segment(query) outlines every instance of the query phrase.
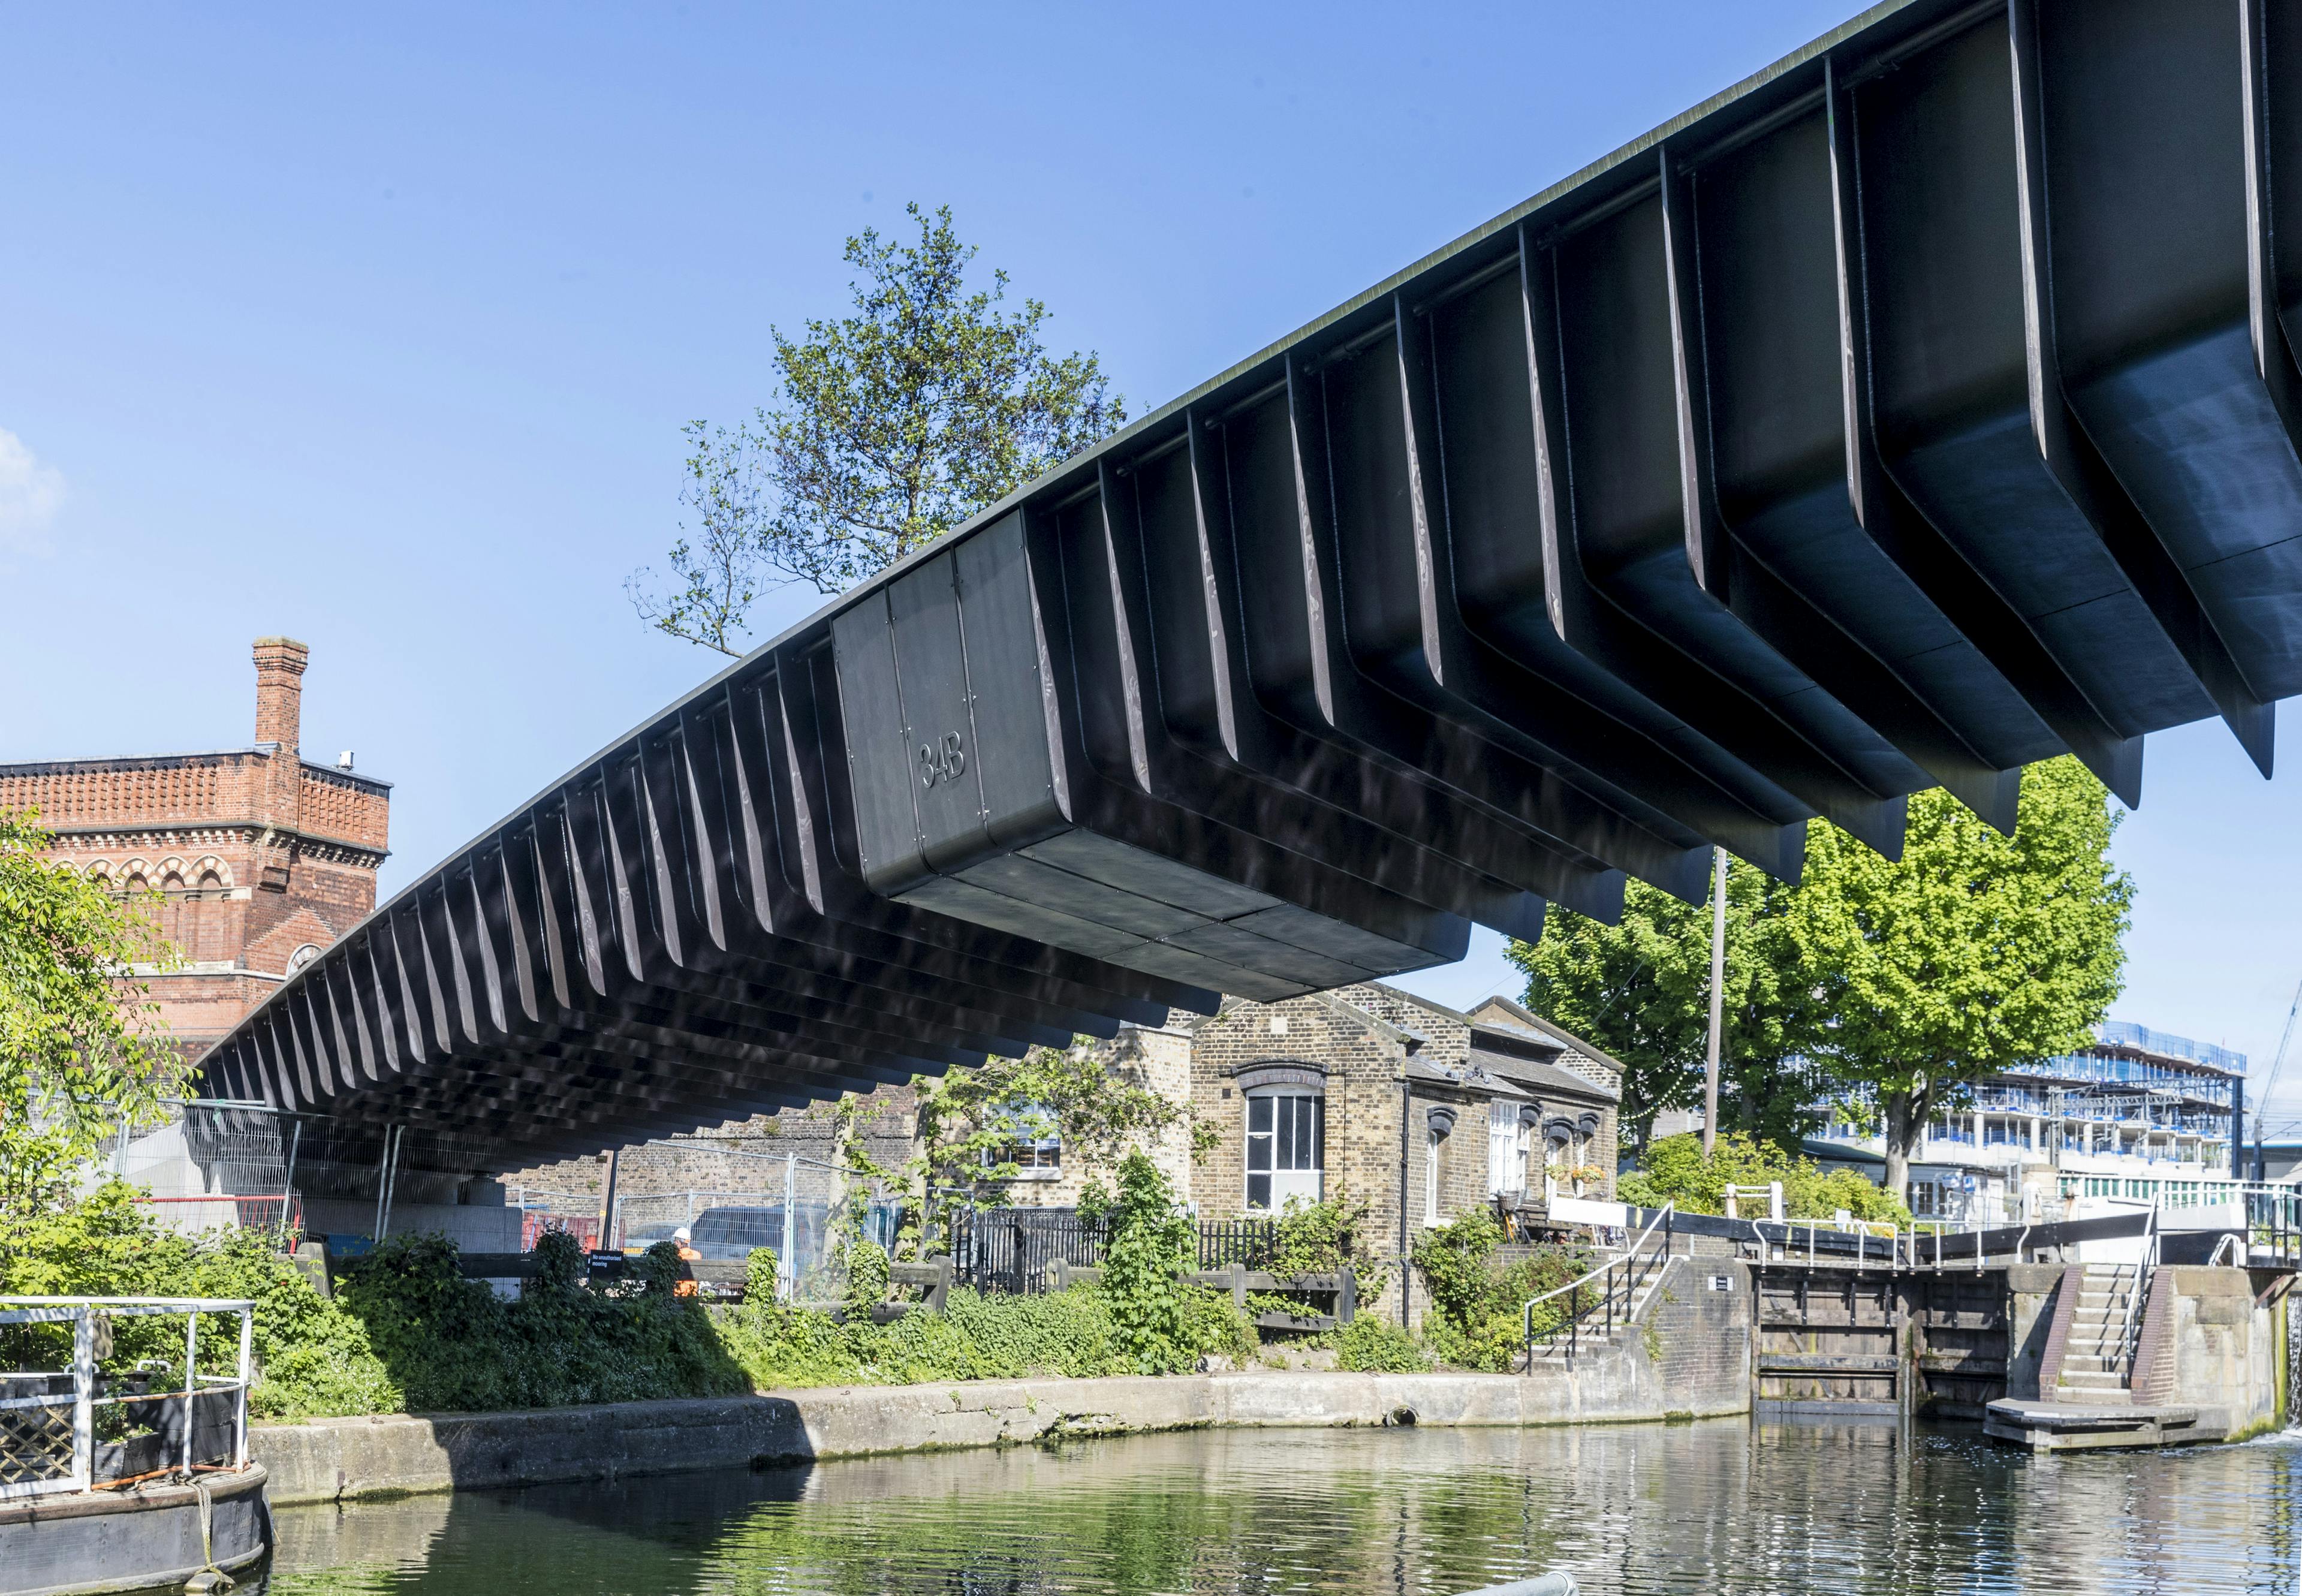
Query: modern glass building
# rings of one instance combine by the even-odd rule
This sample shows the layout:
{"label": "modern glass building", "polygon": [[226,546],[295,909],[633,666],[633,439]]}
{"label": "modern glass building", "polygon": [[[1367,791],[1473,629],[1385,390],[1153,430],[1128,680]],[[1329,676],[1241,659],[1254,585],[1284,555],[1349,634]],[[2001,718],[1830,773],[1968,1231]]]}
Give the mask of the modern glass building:
{"label": "modern glass building", "polygon": [[[2042,1197],[2092,1197],[2161,1201],[2172,1206],[2218,1199],[2234,1176],[2233,1138],[2244,1105],[2245,1054],[2121,1020],[2096,1027],[2097,1042],[2088,1048],[2002,1072],[1977,1084],[1966,1105],[1936,1114],[1912,1156],[1912,1208],[1919,1214],[2013,1216],[2029,1189]],[[1810,1150],[1822,1157],[1866,1165],[1882,1151],[1881,1138],[1850,1122],[1843,1110],[1811,1142]]]}

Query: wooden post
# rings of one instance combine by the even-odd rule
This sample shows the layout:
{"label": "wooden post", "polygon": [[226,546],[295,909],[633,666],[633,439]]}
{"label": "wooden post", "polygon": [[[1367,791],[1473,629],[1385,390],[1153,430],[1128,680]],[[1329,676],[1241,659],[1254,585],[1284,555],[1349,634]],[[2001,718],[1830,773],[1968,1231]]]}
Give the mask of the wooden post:
{"label": "wooden post", "polygon": [[1235,1258],[1231,1266],[1231,1291],[1234,1306],[1241,1312],[1246,1311],[1248,1292],[1248,1270],[1245,1263]]}
{"label": "wooden post", "polygon": [[1337,1294],[1335,1317],[1339,1326],[1350,1324],[1355,1315],[1357,1300],[1357,1293],[1355,1272],[1350,1264],[1345,1263],[1340,1269],[1340,1289]]}
{"label": "wooden post", "polygon": [[937,1278],[928,1298],[928,1306],[934,1312],[939,1315],[945,1312],[952,1281],[954,1265],[952,1258],[947,1254],[939,1256],[933,1261],[936,1266]]}
{"label": "wooden post", "polygon": [[1052,1265],[1054,1281],[1054,1289],[1058,1291],[1067,1290],[1071,1285],[1071,1264],[1066,1257],[1059,1256],[1053,1260]]}

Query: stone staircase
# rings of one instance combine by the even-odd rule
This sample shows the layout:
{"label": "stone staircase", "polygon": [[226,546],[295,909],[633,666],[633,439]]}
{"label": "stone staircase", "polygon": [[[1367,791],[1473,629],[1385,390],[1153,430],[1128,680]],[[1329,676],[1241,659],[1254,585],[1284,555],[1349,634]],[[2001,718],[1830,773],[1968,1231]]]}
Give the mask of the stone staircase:
{"label": "stone staircase", "polygon": [[2057,1399],[2076,1402],[2113,1403],[2128,1399],[2131,1369],[2126,1333],[2139,1270],[2132,1265],[2085,1264],[2077,1304],[2071,1321],[2059,1373]]}
{"label": "stone staircase", "polygon": [[[1583,1355],[1623,1340],[1636,1332],[1638,1321],[1671,1268],[1671,1259],[1657,1259],[1642,1279],[1627,1289],[1616,1288],[1611,1334],[1607,1331],[1608,1316],[1603,1303],[1595,1305],[1585,1315],[1575,1339]],[[1563,1365],[1569,1361],[1570,1338],[1563,1328],[1549,1339],[1536,1343],[1533,1352],[1535,1365],[1554,1364]]]}

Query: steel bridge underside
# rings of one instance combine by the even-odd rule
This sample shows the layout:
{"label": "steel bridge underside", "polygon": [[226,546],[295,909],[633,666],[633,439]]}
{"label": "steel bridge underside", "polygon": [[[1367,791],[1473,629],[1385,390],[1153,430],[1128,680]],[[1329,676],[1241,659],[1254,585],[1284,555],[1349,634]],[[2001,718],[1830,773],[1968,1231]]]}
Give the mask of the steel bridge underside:
{"label": "steel bridge underside", "polygon": [[1458,959],[1473,922],[1532,938],[1549,903],[1611,918],[1630,877],[1699,902],[1713,844],[1793,879],[1814,816],[1895,855],[1909,794],[1939,785],[2002,830],[2014,825],[2022,766],[2070,752],[2134,804],[2146,733],[2218,716],[2266,774],[2275,704],[2302,676],[2302,7],[2251,0],[1890,3],[1518,207],[1096,447],[764,647],[577,769],[399,895],[281,987],[204,1061],[207,1096],[455,1132],[509,1169],[1214,1007],[1221,992],[1266,1000]]}

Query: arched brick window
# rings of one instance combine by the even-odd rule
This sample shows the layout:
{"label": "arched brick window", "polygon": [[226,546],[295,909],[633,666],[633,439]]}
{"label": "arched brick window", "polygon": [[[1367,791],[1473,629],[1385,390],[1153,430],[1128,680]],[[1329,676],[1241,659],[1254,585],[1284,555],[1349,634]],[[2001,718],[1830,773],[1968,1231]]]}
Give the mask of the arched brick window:
{"label": "arched brick window", "polygon": [[1245,1100],[1245,1200],[1248,1210],[1280,1211],[1292,1197],[1315,1204],[1323,1197],[1324,1071],[1317,1066],[1289,1061],[1260,1064],[1239,1071],[1237,1078]]}

